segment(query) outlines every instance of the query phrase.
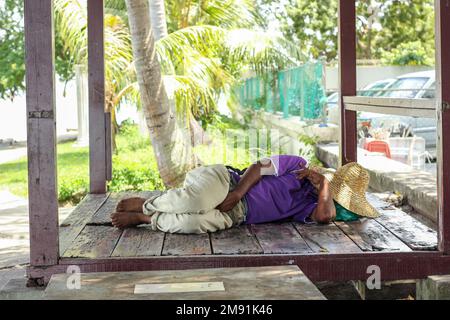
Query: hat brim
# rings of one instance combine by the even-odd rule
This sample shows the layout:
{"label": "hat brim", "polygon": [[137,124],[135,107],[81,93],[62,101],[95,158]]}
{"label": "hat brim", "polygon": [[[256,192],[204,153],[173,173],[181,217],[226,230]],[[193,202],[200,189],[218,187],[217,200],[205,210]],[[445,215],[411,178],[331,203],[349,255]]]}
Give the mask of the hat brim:
{"label": "hat brim", "polygon": [[379,213],[367,200],[365,194],[357,194],[352,191],[345,183],[338,185],[334,180],[334,172],[328,170],[322,174],[330,183],[330,188],[333,195],[333,199],[346,209],[360,216],[366,217],[373,218],[379,217]]}

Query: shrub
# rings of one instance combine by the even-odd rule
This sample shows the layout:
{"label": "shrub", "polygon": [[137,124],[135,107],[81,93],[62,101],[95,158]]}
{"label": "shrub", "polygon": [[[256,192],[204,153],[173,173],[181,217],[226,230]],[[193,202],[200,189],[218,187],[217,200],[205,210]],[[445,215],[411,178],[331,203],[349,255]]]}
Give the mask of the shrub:
{"label": "shrub", "polygon": [[58,190],[58,199],[60,203],[64,204],[69,203],[73,205],[79,203],[88,192],[89,183],[87,177],[77,177],[72,176],[68,177],[65,177],[59,181]]}
{"label": "shrub", "polygon": [[304,158],[308,160],[309,164],[312,166],[318,166],[322,167],[323,165],[320,160],[316,157],[316,153],[317,137],[313,137],[306,135],[300,135],[299,137],[299,141],[303,146],[299,151],[299,155]]}
{"label": "shrub", "polygon": [[417,65],[430,66],[434,65],[434,48],[427,48],[419,41],[413,41],[415,42],[404,43],[400,44],[397,48],[393,49],[391,52],[383,51],[381,57],[383,63],[389,65],[412,66]]}

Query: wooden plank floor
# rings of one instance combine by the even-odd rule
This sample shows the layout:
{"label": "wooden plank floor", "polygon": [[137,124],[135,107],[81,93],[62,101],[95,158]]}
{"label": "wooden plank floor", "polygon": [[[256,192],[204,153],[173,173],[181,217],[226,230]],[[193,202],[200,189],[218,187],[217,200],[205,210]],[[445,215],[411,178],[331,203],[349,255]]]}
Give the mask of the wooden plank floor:
{"label": "wooden plank floor", "polygon": [[61,256],[69,258],[89,258],[163,256],[233,255],[278,254],[351,253],[374,251],[408,252],[418,250],[437,250],[437,236],[436,232],[402,211],[392,207],[371,195],[367,196],[370,202],[383,214],[378,219],[363,219],[353,222],[338,222],[327,225],[306,225],[293,222],[285,222],[255,225],[246,225],[215,233],[198,235],[168,234],[151,230],[145,226],[121,230],[112,227],[109,217],[118,201],[123,197],[148,195],[152,192],[126,193],[103,195],[88,195],[62,224],[60,228]]}

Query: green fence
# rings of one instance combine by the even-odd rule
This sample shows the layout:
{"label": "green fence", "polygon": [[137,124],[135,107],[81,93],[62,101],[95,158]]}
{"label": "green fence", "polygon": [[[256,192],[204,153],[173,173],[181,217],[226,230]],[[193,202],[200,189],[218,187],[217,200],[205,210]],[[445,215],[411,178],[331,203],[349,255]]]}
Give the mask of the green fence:
{"label": "green fence", "polygon": [[326,99],[324,69],[324,65],[320,62],[308,63],[298,67],[288,70],[264,74],[266,75],[246,79],[241,86],[237,87],[237,92],[240,104],[243,107],[258,110],[262,109],[269,112],[282,112],[284,119],[293,116],[299,116],[301,120],[320,120],[324,119],[324,108],[326,105]]}

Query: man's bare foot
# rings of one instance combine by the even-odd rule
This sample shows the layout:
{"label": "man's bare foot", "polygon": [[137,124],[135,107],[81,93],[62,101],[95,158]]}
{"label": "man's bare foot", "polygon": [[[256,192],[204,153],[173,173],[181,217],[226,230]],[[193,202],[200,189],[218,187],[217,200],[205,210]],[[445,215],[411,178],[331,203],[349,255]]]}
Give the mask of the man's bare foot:
{"label": "man's bare foot", "polygon": [[118,228],[126,228],[142,224],[150,224],[151,222],[151,217],[150,217],[146,215],[141,212],[118,212],[111,214],[111,219],[113,226],[117,227]]}
{"label": "man's bare foot", "polygon": [[143,212],[142,206],[146,200],[145,198],[135,197],[131,197],[129,198],[123,199],[117,204],[116,209],[117,212]]}

